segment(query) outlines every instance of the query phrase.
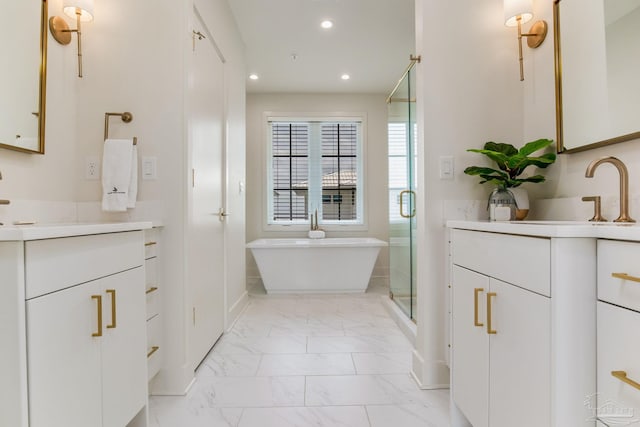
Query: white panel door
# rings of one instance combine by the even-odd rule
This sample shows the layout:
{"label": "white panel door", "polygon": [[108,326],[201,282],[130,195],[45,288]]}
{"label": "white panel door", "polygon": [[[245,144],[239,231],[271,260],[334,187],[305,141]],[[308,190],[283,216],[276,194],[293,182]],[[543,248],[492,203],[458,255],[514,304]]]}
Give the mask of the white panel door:
{"label": "white panel door", "polygon": [[223,208],[224,166],[223,140],[224,136],[224,67],[213,40],[197,13],[193,13],[194,30],[204,37],[194,36],[188,87],[188,124],[191,176],[189,190],[187,244],[187,283],[190,307],[189,359],[193,368],[197,367],[223,332],[224,320],[224,223],[218,213]]}
{"label": "white panel door", "polygon": [[98,280],[32,299],[26,302],[28,361],[29,407],[30,427],[82,427],[102,425],[101,358],[101,346],[103,337],[93,337],[92,334],[99,332],[98,321],[98,299],[91,296],[104,298]]}
{"label": "white panel door", "polygon": [[491,278],[491,292],[496,294],[491,299],[492,314],[487,313],[487,319],[491,315],[491,327],[497,332],[490,337],[490,376],[489,391],[490,395],[489,424],[493,427],[537,427],[551,425],[551,366],[550,357],[551,333],[550,298],[520,288]]}
{"label": "white panel door", "polygon": [[146,403],[147,395],[146,332],[146,323],[144,279],[144,269],[139,267],[100,280],[105,310],[103,314],[105,328],[102,345],[103,395],[103,427],[121,427],[126,425]]}
{"label": "white panel door", "polygon": [[[485,305],[486,295],[489,291],[489,278],[485,276],[455,265],[452,274],[452,302],[453,306],[452,335],[452,390],[453,398],[459,408],[474,427],[488,427],[489,389],[489,336],[486,332],[486,320]],[[478,309],[476,313],[476,298]]]}

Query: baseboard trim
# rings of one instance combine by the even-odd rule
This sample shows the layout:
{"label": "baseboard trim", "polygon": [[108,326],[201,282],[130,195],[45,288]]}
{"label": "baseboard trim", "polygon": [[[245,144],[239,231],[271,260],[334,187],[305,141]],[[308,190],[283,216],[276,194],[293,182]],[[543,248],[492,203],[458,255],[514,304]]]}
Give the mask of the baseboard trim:
{"label": "baseboard trim", "polygon": [[229,332],[235,324],[240,316],[246,309],[248,307],[249,299],[249,293],[245,290],[235,303],[230,308],[227,313],[227,323],[226,332]]}
{"label": "baseboard trim", "polygon": [[415,349],[416,343],[417,331],[417,327],[402,311],[388,296],[385,295],[381,296],[383,305],[389,314]]}
{"label": "baseboard trim", "polygon": [[193,370],[189,369],[186,364],[181,366],[181,367],[172,369],[162,368],[152,379],[149,384],[149,394],[157,396],[184,396],[194,383],[195,379]]}
{"label": "baseboard trim", "polygon": [[[443,361],[428,362],[428,365],[416,349],[414,350],[412,356],[412,367],[411,374],[420,389],[424,390],[445,389],[451,388],[449,382],[450,375],[449,369]],[[424,379],[435,379],[435,381],[431,382]]]}

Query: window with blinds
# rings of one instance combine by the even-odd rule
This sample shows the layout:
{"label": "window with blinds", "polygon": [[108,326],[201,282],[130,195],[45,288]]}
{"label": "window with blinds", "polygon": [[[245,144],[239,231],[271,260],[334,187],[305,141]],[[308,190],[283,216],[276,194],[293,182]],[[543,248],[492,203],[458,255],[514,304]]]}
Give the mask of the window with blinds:
{"label": "window with blinds", "polygon": [[317,209],[319,224],[362,224],[361,121],[326,121],[296,120],[294,121],[269,121],[270,147],[269,172],[268,223],[285,225],[308,222]]}

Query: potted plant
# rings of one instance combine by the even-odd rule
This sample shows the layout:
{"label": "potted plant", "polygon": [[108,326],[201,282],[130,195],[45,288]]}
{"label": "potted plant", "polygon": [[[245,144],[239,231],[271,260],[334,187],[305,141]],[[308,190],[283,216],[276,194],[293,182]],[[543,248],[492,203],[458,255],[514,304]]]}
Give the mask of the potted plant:
{"label": "potted plant", "polygon": [[556,161],[556,153],[546,153],[539,156],[531,156],[532,154],[553,144],[553,140],[545,139],[539,139],[528,143],[519,149],[510,144],[491,142],[485,142],[483,149],[470,149],[466,151],[483,154],[496,163],[499,169],[483,166],[469,166],[464,170],[464,174],[480,176],[483,180],[479,183],[492,183],[502,190],[507,190],[514,194],[516,201],[516,219],[524,219],[528,212],[528,197],[525,190],[519,191],[515,189],[527,182],[539,183],[545,181],[545,177],[539,174],[526,177],[520,177],[527,167],[534,166],[545,169]]}

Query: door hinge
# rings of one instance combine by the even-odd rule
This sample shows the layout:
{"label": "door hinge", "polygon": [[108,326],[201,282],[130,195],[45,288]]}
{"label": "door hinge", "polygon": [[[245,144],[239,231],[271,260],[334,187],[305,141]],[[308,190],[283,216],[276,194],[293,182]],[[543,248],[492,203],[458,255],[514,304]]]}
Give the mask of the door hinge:
{"label": "door hinge", "polygon": [[197,308],[193,307],[193,323],[194,327],[196,323],[196,309]]}
{"label": "door hinge", "polygon": [[192,188],[196,187],[195,186],[195,169],[192,169]]}

